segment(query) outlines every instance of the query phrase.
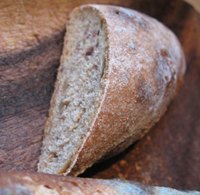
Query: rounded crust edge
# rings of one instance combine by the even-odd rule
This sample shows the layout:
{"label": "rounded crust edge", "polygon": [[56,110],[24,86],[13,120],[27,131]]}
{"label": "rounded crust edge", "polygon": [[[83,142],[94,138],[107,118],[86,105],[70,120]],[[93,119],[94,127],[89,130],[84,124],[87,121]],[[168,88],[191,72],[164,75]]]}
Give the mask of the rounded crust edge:
{"label": "rounded crust edge", "polygon": [[[151,97],[142,97],[149,94],[141,91],[141,89],[147,84],[143,81],[150,78],[147,77],[154,74],[153,73],[148,73],[142,74],[140,71],[139,76],[143,76],[143,79],[137,78],[137,81],[132,80],[133,85],[129,84],[129,86],[124,92],[123,86],[119,91],[112,79],[118,80],[121,76],[120,72],[122,69],[116,67],[116,64],[111,63],[113,56],[112,49],[116,49],[116,45],[113,43],[116,39],[116,33],[113,40],[112,35],[117,32],[113,32],[113,26],[108,26],[112,23],[107,21],[107,19],[111,21],[115,19],[111,16],[113,11],[119,10],[120,13],[122,9],[126,12],[125,8],[122,8],[115,6],[90,5],[81,6],[85,8],[97,9],[101,14],[106,19],[109,31],[108,30],[109,54],[107,62],[110,73],[107,78],[109,84],[103,98],[92,127],[88,135],[79,152],[76,162],[74,162],[72,170],[70,170],[70,175],[77,175],[81,173],[86,169],[96,162],[108,156],[111,156],[128,147],[130,144],[144,136],[149,129],[155,124],[166,111],[169,104],[176,94],[182,84],[186,66],[184,55],[179,42],[173,33],[154,19],[147,16],[134,11],[133,16],[139,14],[139,18],[141,18],[148,23],[148,22],[162,29],[170,39],[168,41],[174,44],[170,47],[176,54],[171,54],[166,50],[161,49],[159,54],[153,52],[153,59],[160,58],[160,54],[164,58],[170,58],[166,60],[168,64],[173,63],[173,68],[170,69],[171,79],[166,83],[158,83],[164,78],[161,74],[159,78],[154,79],[155,84],[155,88],[163,84],[164,92],[160,105],[153,110],[157,113],[152,117],[144,113],[153,102],[147,102],[151,101]],[[116,104],[121,102],[115,100],[121,95],[122,95],[121,99],[124,99],[126,104],[133,102],[132,106],[139,107],[137,110],[142,113],[137,116],[132,114],[129,108],[125,114],[117,113],[120,112],[126,111],[126,106],[120,108]],[[159,67],[159,62],[154,61],[155,64],[151,66],[150,72],[153,72],[158,75],[159,71],[154,70]],[[133,99],[132,94],[133,91],[142,95],[138,98],[137,93]],[[144,31],[143,24],[141,24],[138,31]],[[141,115],[145,115],[149,117],[142,120],[140,119]],[[130,14],[132,10],[128,10],[128,17],[131,18]],[[109,139],[116,140],[109,143]],[[134,87],[132,92],[129,87]],[[174,63],[169,61],[174,59]],[[158,38],[162,40],[163,36]],[[118,45],[119,48],[124,46]],[[171,48],[175,45],[175,49]],[[126,127],[128,123],[130,127]],[[172,55],[171,58],[167,55]],[[116,21],[119,22],[120,18]],[[121,33],[119,29],[119,35]],[[143,44],[143,45],[145,49],[145,44]],[[141,123],[136,125],[135,123]]]}

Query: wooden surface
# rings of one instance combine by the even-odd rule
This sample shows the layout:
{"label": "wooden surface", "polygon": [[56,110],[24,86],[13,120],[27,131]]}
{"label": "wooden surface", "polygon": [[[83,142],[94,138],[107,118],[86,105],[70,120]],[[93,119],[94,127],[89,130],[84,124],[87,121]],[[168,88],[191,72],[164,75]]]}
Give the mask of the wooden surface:
{"label": "wooden surface", "polygon": [[95,166],[82,176],[87,176],[101,178],[111,178],[115,177],[129,179],[147,184],[170,186],[180,189],[193,189],[200,190],[200,94],[200,66],[199,62],[200,54],[200,17],[192,7],[180,0],[160,0],[156,1],[146,0],[130,0],[126,1],[114,0],[104,0],[94,1],[90,0],[78,1],[51,0],[37,1],[22,1],[6,0],[0,2],[0,38],[1,42],[0,47],[0,168],[3,170],[26,170],[35,171],[40,151],[43,128],[48,110],[51,95],[61,52],[67,14],[71,8],[81,3],[92,2],[108,3],[121,5],[139,10],[156,18],[173,30],[177,35],[182,43],[188,65],[184,84],[180,92],[170,106],[166,114],[144,139],[135,144],[122,154],[112,159]]}

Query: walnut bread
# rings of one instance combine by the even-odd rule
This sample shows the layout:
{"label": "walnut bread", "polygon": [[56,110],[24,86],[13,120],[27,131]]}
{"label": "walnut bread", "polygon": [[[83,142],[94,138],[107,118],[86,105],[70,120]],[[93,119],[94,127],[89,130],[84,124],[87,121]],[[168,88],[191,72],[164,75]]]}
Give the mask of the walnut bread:
{"label": "walnut bread", "polygon": [[128,147],[132,143],[142,138],[148,131],[161,117],[165,112],[169,104],[174,97],[181,83],[182,83],[185,70],[185,59],[179,42],[173,33],[163,25],[156,20],[150,17],[133,10],[115,6],[95,5],[94,4],[81,6],[73,10],[67,25],[67,30],[64,43],[64,47],[54,92],[52,96],[48,119],[46,123],[44,134],[43,146],[38,166],[38,171],[55,174],[73,175],[77,175],[83,172],[95,163],[103,159],[116,154]]}

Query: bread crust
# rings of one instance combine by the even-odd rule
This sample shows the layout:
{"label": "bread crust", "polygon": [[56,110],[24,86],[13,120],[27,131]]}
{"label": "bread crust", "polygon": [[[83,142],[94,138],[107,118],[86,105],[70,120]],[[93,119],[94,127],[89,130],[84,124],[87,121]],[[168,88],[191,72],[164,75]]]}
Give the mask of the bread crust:
{"label": "bread crust", "polygon": [[[114,155],[123,150],[135,141],[143,137],[148,131],[161,117],[165,112],[170,102],[174,97],[183,80],[185,69],[185,59],[180,44],[174,34],[168,29],[156,20],[150,17],[133,10],[123,8],[115,6],[95,5],[82,5],[73,11],[96,11],[100,16],[106,32],[108,44],[107,53],[105,53],[105,66],[102,81],[105,85],[104,92],[102,99],[94,120],[83,143],[77,154],[75,154],[75,159],[67,169],[63,166],[63,174],[77,175],[83,172],[95,163],[104,158]],[[65,59],[65,50],[60,63]]]}
{"label": "bread crust", "polygon": [[164,26],[156,20],[136,11],[131,10],[114,6],[90,5],[85,5],[77,9],[95,9],[106,23],[109,46],[108,51],[108,56],[104,77],[106,84],[104,96],[95,118],[95,121],[92,126],[85,142],[79,152],[78,156],[70,174],[77,175],[81,173],[95,162],[109,155],[113,155],[126,148],[135,141],[143,137],[148,130],[158,121],[165,112],[170,102],[174,97],[183,80],[185,69],[185,59],[180,44],[174,34]]}
{"label": "bread crust", "polygon": [[178,195],[176,194],[185,195],[194,194],[199,195],[200,192],[194,191],[181,192],[174,189],[164,187],[160,187],[146,186],[138,183],[134,183],[127,181],[112,179],[113,180],[90,179],[86,178],[68,177],[52,175],[44,174],[40,173],[18,172],[13,172],[7,173],[2,171],[0,174],[1,179],[0,180],[0,194],[7,195],[15,194],[16,195],[75,195],[73,194],[82,195],[94,195],[92,194],[101,195],[115,195],[122,194],[127,195],[131,194],[138,195],[144,194],[143,195],[155,194],[160,195]]}

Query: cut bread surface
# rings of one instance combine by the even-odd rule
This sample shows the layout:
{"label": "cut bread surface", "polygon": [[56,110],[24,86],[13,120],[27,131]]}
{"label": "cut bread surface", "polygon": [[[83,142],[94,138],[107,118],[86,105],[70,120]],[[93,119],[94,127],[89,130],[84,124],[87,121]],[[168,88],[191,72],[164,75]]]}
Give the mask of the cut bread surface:
{"label": "cut bread surface", "polygon": [[101,98],[104,90],[104,86],[102,77],[104,72],[106,42],[106,38],[104,25],[97,11],[89,11],[86,9],[74,11],[70,19],[67,29],[62,57],[57,77],[54,93],[51,102],[51,107],[49,113],[49,117],[46,124],[42,152],[38,166],[38,171],[50,173],[64,173],[74,161],[79,150],[84,141],[91,126],[100,103]]}

